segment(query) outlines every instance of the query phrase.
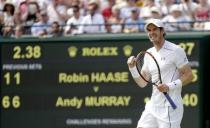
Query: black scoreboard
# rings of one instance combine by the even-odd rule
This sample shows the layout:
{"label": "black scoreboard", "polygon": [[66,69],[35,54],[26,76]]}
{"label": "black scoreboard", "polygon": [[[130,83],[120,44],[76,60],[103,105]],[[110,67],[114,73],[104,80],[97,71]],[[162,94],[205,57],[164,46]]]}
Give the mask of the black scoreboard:
{"label": "black scoreboard", "polygon": [[[126,41],[105,41],[73,42],[64,41],[32,42],[4,42],[0,44],[1,54],[1,128],[91,128],[135,128],[145,104],[148,101],[151,94],[151,87],[140,88],[136,85],[131,76],[127,67],[127,58],[131,55],[135,55],[142,50],[146,50],[147,48],[151,47],[151,43],[146,40]],[[200,90],[199,79],[199,40],[183,40],[169,40],[180,45],[185,50],[193,70],[194,79],[191,85],[184,87],[182,95],[185,109],[182,124],[182,128],[199,128],[200,124],[200,98],[199,94]]]}

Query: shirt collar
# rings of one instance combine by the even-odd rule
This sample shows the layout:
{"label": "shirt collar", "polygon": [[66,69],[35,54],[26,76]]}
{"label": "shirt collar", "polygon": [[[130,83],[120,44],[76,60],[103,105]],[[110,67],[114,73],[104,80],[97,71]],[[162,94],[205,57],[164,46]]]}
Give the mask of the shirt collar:
{"label": "shirt collar", "polygon": [[159,51],[161,51],[168,48],[168,41],[164,40],[164,44],[163,45]]}

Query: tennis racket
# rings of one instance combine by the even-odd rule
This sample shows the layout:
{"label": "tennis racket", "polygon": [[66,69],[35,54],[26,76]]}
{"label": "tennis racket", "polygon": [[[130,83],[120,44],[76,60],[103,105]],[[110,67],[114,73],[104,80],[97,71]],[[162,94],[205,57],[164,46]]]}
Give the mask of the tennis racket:
{"label": "tennis racket", "polygon": [[[146,82],[153,85],[158,86],[157,83],[162,83],[161,75],[160,70],[160,68],[157,61],[154,56],[150,53],[145,51],[143,51],[139,53],[136,58],[136,66],[139,73],[142,79]],[[143,67],[145,63],[147,66],[147,62],[146,64],[145,60],[150,62],[149,65],[149,66],[153,66],[154,69],[153,70],[157,76],[158,79],[156,81],[152,80],[151,81],[151,77],[145,77],[145,75],[143,75],[141,71],[144,67]],[[169,102],[173,109],[176,109],[177,107],[171,98],[168,94],[167,92],[163,92],[163,94],[164,94],[166,98]]]}

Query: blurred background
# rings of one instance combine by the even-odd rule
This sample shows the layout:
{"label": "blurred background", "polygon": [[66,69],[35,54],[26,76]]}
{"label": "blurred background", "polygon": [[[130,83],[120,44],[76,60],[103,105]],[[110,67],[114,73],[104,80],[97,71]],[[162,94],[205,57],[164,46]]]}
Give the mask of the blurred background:
{"label": "blurred background", "polygon": [[170,32],[191,31],[210,31],[210,5],[209,0],[0,0],[0,37],[13,37],[18,38],[27,36],[31,36],[35,37],[40,36],[50,37],[55,36],[68,36],[77,34],[94,33],[139,33],[144,32],[143,26],[147,20],[153,18],[161,19],[165,23],[166,31]]}

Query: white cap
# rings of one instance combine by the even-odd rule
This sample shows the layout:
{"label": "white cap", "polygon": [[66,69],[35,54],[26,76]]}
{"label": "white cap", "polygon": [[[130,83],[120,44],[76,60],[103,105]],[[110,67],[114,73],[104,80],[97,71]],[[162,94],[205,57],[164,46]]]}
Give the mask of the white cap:
{"label": "white cap", "polygon": [[181,13],[182,10],[178,4],[175,4],[171,6],[170,9],[170,13],[174,12],[175,11],[180,11]]}
{"label": "white cap", "polygon": [[146,23],[144,28],[147,33],[147,29],[148,25],[152,24],[156,26],[156,27],[163,28],[164,28],[164,25],[160,19],[149,19]]}
{"label": "white cap", "polygon": [[160,14],[161,14],[160,8],[159,10],[156,6],[153,6],[152,8],[151,6],[151,10],[150,8],[151,12],[156,12]]}

